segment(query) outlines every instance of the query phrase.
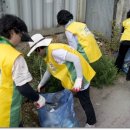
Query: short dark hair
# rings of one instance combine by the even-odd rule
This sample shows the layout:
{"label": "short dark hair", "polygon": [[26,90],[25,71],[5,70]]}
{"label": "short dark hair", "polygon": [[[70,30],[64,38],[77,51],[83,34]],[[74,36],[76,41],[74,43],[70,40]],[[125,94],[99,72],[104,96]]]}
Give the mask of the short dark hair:
{"label": "short dark hair", "polygon": [[130,9],[127,13],[127,18],[130,18]]}
{"label": "short dark hair", "polygon": [[73,15],[68,11],[66,10],[62,10],[58,12],[57,17],[57,21],[59,25],[66,25],[72,18],[73,20]]}
{"label": "short dark hair", "polygon": [[3,15],[0,19],[0,36],[4,36],[4,37],[9,39],[10,37],[10,31],[13,30],[16,32],[14,33],[28,32],[27,27],[23,20],[22,20],[18,17],[14,15],[8,14]]}

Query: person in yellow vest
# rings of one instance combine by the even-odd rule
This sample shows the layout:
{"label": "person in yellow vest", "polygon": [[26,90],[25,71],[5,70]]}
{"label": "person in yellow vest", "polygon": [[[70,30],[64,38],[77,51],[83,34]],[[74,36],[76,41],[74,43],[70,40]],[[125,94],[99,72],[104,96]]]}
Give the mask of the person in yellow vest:
{"label": "person in yellow vest", "polygon": [[15,49],[15,48],[21,41],[24,42],[32,41],[31,37],[28,34],[27,26],[26,25],[23,20],[16,16],[8,14],[4,14],[0,19],[0,128],[5,127],[3,128],[10,127],[23,127],[21,123],[21,110],[22,96],[24,96],[33,101],[37,107],[38,108],[44,106],[45,102],[45,98],[35,92],[28,82],[32,81],[32,77],[29,71],[25,60],[20,52]]}
{"label": "person in yellow vest", "polygon": [[43,76],[43,77],[38,86],[38,91],[39,93],[42,86],[43,88],[45,84],[48,80],[50,76],[51,75],[60,80],[63,87],[71,91],[77,92],[77,95],[82,106],[86,114],[87,119],[86,123],[86,127],[94,127],[96,120],[95,114],[92,103],[91,102],[89,94],[89,87],[91,79],[94,77],[95,73],[95,72],[81,54],[70,46],[63,43],[51,43],[52,39],[43,37],[41,34],[36,34],[31,37],[34,42],[29,42],[30,50],[27,56],[31,56],[29,55],[34,51],[36,51],[39,55],[43,57],[47,65],[47,67],[46,71]]}
{"label": "person in yellow vest", "polygon": [[58,24],[65,27],[65,33],[68,40],[69,45],[76,49],[77,51],[81,53],[86,60],[90,63],[93,63],[99,60],[102,55],[102,54],[96,41],[93,34],[90,31],[85,23],[79,22],[77,22],[73,20],[73,16],[69,11],[65,10],[62,10],[58,12],[57,16],[57,20]]}
{"label": "person in yellow vest", "polygon": [[[121,26],[123,26],[122,31],[122,33],[120,41],[120,45],[118,54],[115,64],[118,69],[118,71],[122,70],[123,65],[124,61],[124,59],[128,50],[130,47],[130,11],[128,11],[127,14],[127,19],[123,21],[123,25]],[[130,80],[130,66],[129,69],[127,73],[126,80]]]}

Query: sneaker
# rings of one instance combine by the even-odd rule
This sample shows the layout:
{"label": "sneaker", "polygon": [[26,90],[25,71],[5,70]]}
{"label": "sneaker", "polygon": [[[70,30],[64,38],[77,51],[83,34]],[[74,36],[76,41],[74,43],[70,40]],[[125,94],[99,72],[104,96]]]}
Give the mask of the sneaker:
{"label": "sneaker", "polygon": [[95,128],[95,123],[94,125],[90,125],[87,123],[86,122],[85,128]]}

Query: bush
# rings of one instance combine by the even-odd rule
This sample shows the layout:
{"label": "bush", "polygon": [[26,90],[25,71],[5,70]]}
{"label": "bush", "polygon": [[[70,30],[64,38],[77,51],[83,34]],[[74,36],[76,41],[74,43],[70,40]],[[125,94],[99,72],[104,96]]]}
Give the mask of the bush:
{"label": "bush", "polygon": [[43,65],[42,66],[42,70],[43,68],[45,72],[46,66],[42,64],[41,64],[42,60],[39,56],[34,53],[32,53],[30,57],[25,56],[25,60],[26,59],[29,70],[33,78],[32,82],[31,83],[31,84],[34,89],[36,88],[40,80],[40,65]]}
{"label": "bush", "polygon": [[50,79],[45,86],[45,92],[48,93],[46,92],[51,93],[52,93],[60,91],[64,89],[61,84],[60,80],[57,79],[52,76],[51,77]]}
{"label": "bush", "polygon": [[91,65],[96,72],[96,76],[93,78],[92,82],[92,86],[99,88],[103,88],[101,87],[108,85],[113,84],[115,79],[116,79],[117,74],[117,70],[115,66],[114,65],[113,60],[112,60],[107,56],[103,55],[101,59],[98,59],[100,60],[96,62]]}
{"label": "bush", "polygon": [[110,50],[113,52],[117,52],[119,48],[120,42],[121,31],[118,25],[116,25],[115,21],[113,21],[112,28],[112,35],[110,45]]}

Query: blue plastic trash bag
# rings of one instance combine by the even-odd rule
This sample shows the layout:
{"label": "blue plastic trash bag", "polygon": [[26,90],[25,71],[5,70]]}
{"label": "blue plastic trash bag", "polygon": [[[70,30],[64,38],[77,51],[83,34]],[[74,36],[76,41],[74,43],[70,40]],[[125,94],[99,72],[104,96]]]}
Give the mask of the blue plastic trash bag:
{"label": "blue plastic trash bag", "polygon": [[47,103],[46,104],[45,106],[40,109],[38,109],[38,114],[41,127],[52,127],[67,128],[78,127],[79,125],[79,124],[76,118],[74,110],[73,95],[71,92],[65,89],[64,90],[54,93],[49,93],[43,94],[41,95],[45,97]]}
{"label": "blue plastic trash bag", "polygon": [[125,57],[123,66],[123,70],[126,74],[128,71],[128,69],[130,65],[130,49],[128,49],[128,50]]}

